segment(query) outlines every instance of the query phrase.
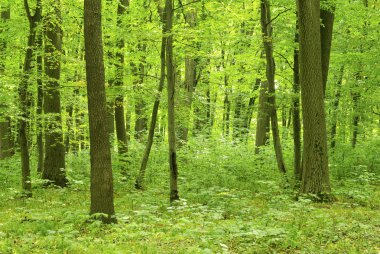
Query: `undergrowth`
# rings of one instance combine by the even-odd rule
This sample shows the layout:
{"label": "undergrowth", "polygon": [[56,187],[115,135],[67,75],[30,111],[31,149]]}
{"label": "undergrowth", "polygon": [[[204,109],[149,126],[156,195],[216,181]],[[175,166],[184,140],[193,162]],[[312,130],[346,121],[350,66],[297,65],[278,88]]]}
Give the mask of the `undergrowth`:
{"label": "undergrowth", "polygon": [[[379,162],[377,156],[363,156],[366,147],[358,148],[356,152],[342,148],[330,156],[333,193],[337,198],[337,202],[316,204],[307,199],[295,200],[296,192],[293,188],[292,173],[288,173],[285,180],[277,171],[274,154],[269,148],[257,157],[253,153],[252,144],[235,144],[224,141],[191,140],[188,146],[182,148],[178,153],[180,171],[179,184],[181,200],[171,206],[168,200],[168,172],[166,144],[155,144],[149,161],[145,184],[146,191],[135,191],[133,187],[144,146],[131,143],[129,162],[130,178],[126,180],[118,170],[116,157],[114,158],[115,202],[118,224],[104,225],[97,221],[89,223],[89,155],[87,151],[68,156],[67,171],[70,181],[70,187],[65,189],[53,188],[42,188],[43,182],[39,181],[37,175],[33,175],[33,197],[29,199],[21,198],[19,190],[20,167],[17,156],[1,162],[0,178],[2,182],[0,197],[0,253],[380,253],[380,215]],[[292,162],[291,153],[285,153],[289,169]],[[342,153],[346,153],[346,159],[342,161]]]}

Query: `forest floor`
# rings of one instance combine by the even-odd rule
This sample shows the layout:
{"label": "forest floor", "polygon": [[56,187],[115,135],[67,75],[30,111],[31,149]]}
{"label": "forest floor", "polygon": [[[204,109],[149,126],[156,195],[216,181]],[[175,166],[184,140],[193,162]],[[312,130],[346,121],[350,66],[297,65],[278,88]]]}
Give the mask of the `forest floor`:
{"label": "forest floor", "polygon": [[[18,156],[2,162],[0,174],[1,183],[0,200],[0,253],[376,253],[380,253],[380,188],[378,160],[371,162],[372,166],[358,164],[361,160],[353,159],[358,163],[349,169],[331,164],[333,191],[338,200],[333,203],[314,203],[302,198],[296,202],[291,180],[287,181],[275,170],[274,156],[269,149],[261,156],[253,156],[251,146],[220,144],[214,146],[194,145],[192,149],[183,149],[179,154],[180,184],[181,201],[171,206],[168,201],[168,175],[166,150],[164,145],[159,145],[153,150],[147,173],[145,191],[134,191],[132,179],[124,182],[115,163],[115,206],[118,224],[104,226],[99,222],[88,222],[89,200],[89,158],[87,150],[76,156],[68,155],[67,170],[71,185],[66,189],[42,188],[42,182],[34,178],[33,197],[29,199],[21,198],[19,191],[19,169]],[[136,176],[142,147],[135,144],[131,150],[131,174]],[[291,164],[290,148],[286,157]]]}

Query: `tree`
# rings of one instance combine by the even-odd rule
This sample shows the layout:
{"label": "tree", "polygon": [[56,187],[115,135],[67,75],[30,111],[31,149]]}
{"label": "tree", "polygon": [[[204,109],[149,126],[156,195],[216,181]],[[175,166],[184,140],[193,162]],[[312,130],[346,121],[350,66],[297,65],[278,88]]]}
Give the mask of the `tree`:
{"label": "tree", "polygon": [[62,39],[60,1],[54,1],[48,9],[45,21],[46,36],[45,45],[45,72],[47,77],[47,81],[45,84],[45,90],[43,107],[44,109],[46,123],[45,132],[45,157],[42,178],[50,181],[57,186],[64,187],[67,185],[68,181],[66,177],[65,164],[65,148],[63,140],[61,113],[61,105],[59,84],[61,72],[61,61]]}
{"label": "tree", "polygon": [[103,55],[101,16],[101,0],[84,0],[84,24],[85,52],[87,87],[88,106],[89,116],[90,140],[91,174],[91,203],[90,214],[101,214],[100,219],[106,223],[116,222],[113,198],[113,181],[109,138],[108,134],[106,118],[107,114],[105,87],[105,77]]}
{"label": "tree", "polygon": [[166,19],[165,24],[165,31],[167,35],[166,50],[166,57],[167,79],[168,89],[167,87],[168,103],[168,126],[169,148],[169,154],[170,176],[170,201],[172,202],[179,199],[177,182],[178,174],[178,169],[176,156],[176,144],[175,121],[175,112],[174,108],[175,102],[175,69],[173,55],[173,36],[172,32],[173,22],[173,0],[166,0],[165,5],[165,14]]}
{"label": "tree", "polygon": [[327,138],[324,107],[324,99],[321,56],[320,17],[320,0],[307,1],[297,0],[297,6],[299,21],[299,28],[300,50],[299,57],[303,120],[303,138],[304,142],[303,159],[303,168],[302,181],[300,193],[310,193],[316,195],[320,198],[327,198],[331,190],[330,185],[327,148]]}
{"label": "tree", "polygon": [[29,23],[29,29],[28,42],[25,57],[23,69],[23,73],[19,87],[20,112],[21,112],[19,123],[19,142],[21,154],[22,178],[22,186],[26,196],[31,198],[32,194],[31,189],[30,164],[29,147],[28,141],[29,142],[27,134],[30,113],[29,104],[30,100],[28,90],[29,81],[32,69],[32,64],[35,44],[36,36],[36,28],[38,23],[41,19],[41,0],[38,0],[36,6],[34,15],[32,15],[29,5],[28,0],[24,0],[24,6]]}
{"label": "tree", "polygon": [[301,135],[301,130],[300,107],[300,89],[299,56],[299,49],[298,42],[299,44],[298,23],[298,19],[296,22],[296,29],[294,41],[296,44],[293,54],[293,94],[294,92],[292,103],[293,127],[294,161],[294,176],[297,181],[301,181],[302,177],[302,166]]}
{"label": "tree", "polygon": [[[11,156],[13,152],[12,138],[11,127],[11,121],[10,117],[5,117],[4,119],[0,119],[0,159],[6,158]],[[7,6],[0,9],[0,33],[5,32],[6,28],[6,23],[10,18],[10,8],[11,7]],[[0,40],[0,52],[4,52],[7,48],[7,44],[6,40]],[[2,74],[5,68],[3,59],[0,59],[0,74]],[[0,110],[6,110],[7,107],[1,103],[0,106]]]}
{"label": "tree", "polygon": [[153,145],[154,133],[157,121],[158,111],[161,98],[161,94],[164,87],[165,79],[165,74],[166,74],[165,70],[166,64],[165,65],[166,56],[165,58],[166,51],[166,47],[167,39],[165,34],[166,32],[166,26],[164,22],[166,21],[165,13],[159,5],[158,2],[158,11],[160,15],[161,22],[163,23],[162,30],[161,50],[160,57],[160,64],[161,62],[160,71],[160,76],[159,85],[157,93],[152,112],[151,120],[149,129],[147,142],[143,157],[141,163],[139,173],[135,183],[135,189],[143,189],[143,184],[147,165],[152,145]]}
{"label": "tree", "polygon": [[[116,132],[118,143],[118,150],[120,158],[120,162],[122,163],[122,172],[127,175],[126,168],[126,158],[128,150],[127,137],[124,115],[124,96],[122,91],[115,97],[115,122]],[[124,76],[124,48],[125,44],[123,36],[120,32],[117,42],[118,51],[116,54],[116,61],[115,65],[116,69],[115,82],[115,87],[122,88],[124,84],[123,80]],[[118,16],[117,23],[118,29],[121,30],[123,24],[122,19],[127,7],[129,6],[129,0],[121,0],[118,2],[117,15]]]}
{"label": "tree", "polygon": [[269,91],[268,99],[270,118],[274,148],[276,155],[277,162],[278,168],[281,173],[285,173],[286,171],[282,151],[280,140],[278,122],[276,107],[275,88],[275,65],[273,55],[272,32],[270,9],[270,5],[269,0],[261,0],[261,23],[263,40],[266,60],[266,76],[268,84],[268,93]]}

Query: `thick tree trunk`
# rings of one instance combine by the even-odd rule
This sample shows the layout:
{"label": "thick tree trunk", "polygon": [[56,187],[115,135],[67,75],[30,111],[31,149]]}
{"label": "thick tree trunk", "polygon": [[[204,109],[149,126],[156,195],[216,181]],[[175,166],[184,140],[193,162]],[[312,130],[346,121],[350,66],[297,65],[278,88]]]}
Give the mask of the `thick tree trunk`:
{"label": "thick tree trunk", "polygon": [[[126,132],[124,114],[124,96],[122,91],[117,96],[115,100],[115,119],[116,131],[118,143],[118,153],[120,158],[119,160],[121,164],[121,170],[124,175],[128,175],[127,170],[127,158],[126,158],[128,150],[127,136]],[[118,51],[116,54],[116,68],[115,87],[122,88],[124,85],[123,79],[124,77],[124,49],[125,43],[123,37],[123,35],[119,35],[117,43]],[[129,5],[129,0],[120,0],[118,3],[118,7],[117,12],[118,18],[117,25],[120,30],[122,27],[122,17],[125,13],[126,9]]]}
{"label": "thick tree trunk", "polygon": [[324,105],[324,98],[322,72],[321,54],[320,21],[320,1],[316,0],[306,1],[298,0],[297,4],[299,19],[299,27],[300,49],[299,59],[300,67],[300,78],[302,102],[303,122],[304,127],[303,132],[304,147],[303,154],[303,168],[302,181],[300,193],[310,193],[318,196],[323,199],[328,197],[331,190],[330,185],[328,164],[327,139]]}
{"label": "thick tree trunk", "polygon": [[56,0],[49,9],[45,26],[46,26],[45,57],[45,72],[48,78],[48,79],[45,85],[44,104],[44,112],[46,116],[45,120],[46,124],[45,131],[45,157],[42,178],[49,181],[55,185],[62,187],[66,186],[68,181],[66,177],[65,164],[65,149],[63,137],[61,114],[61,107],[59,81],[60,81],[62,40],[60,2]]}
{"label": "thick tree trunk", "polygon": [[175,111],[174,107],[175,103],[175,66],[173,54],[173,36],[171,33],[173,25],[173,0],[166,0],[165,9],[166,22],[164,27],[165,29],[165,34],[168,34],[167,38],[166,47],[166,58],[168,93],[168,126],[169,148],[169,154],[170,176],[170,201],[172,202],[179,199],[177,179],[178,179],[178,169],[176,156],[176,152],[175,115]]}
{"label": "thick tree trunk", "polygon": [[110,147],[110,142],[108,133],[107,124],[104,120],[107,115],[105,84],[105,78],[103,56],[102,31],[101,20],[101,0],[84,0],[84,27],[87,88],[90,135],[91,178],[91,203],[90,214],[103,214],[100,219],[105,223],[116,222],[114,215],[113,180]]}
{"label": "thick tree trunk", "polygon": [[293,78],[293,108],[292,112],[293,116],[293,133],[294,155],[294,176],[297,181],[301,181],[302,177],[302,168],[301,137],[301,130],[300,107],[300,89],[299,56],[299,49],[298,42],[299,44],[298,25],[298,20],[296,26],[295,39],[295,43],[297,44],[294,50],[294,55]]}
{"label": "thick tree trunk", "polygon": [[273,55],[272,35],[272,31],[270,13],[270,5],[269,0],[261,0],[261,23],[263,36],[263,40],[266,58],[266,76],[268,84],[268,90],[269,94],[268,99],[269,104],[270,120],[272,132],[274,146],[278,168],[281,173],[286,173],[285,165],[283,157],[278,125],[277,112],[276,108],[275,87],[275,67]]}

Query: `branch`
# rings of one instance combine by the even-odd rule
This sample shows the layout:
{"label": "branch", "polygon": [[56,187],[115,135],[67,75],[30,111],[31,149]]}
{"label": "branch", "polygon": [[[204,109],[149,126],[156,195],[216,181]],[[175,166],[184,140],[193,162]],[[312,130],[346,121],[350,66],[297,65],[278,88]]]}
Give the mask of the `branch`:
{"label": "branch", "polygon": [[286,57],[282,55],[282,54],[275,51],[273,52],[275,53],[285,60],[286,62],[293,71],[294,71],[294,67],[293,66]]}
{"label": "branch", "polygon": [[28,20],[30,21],[32,20],[32,16],[30,10],[28,2],[28,0],[24,0],[24,6]]}
{"label": "branch", "polygon": [[180,2],[180,6],[176,8],[173,9],[174,12],[176,10],[195,3],[201,2],[201,0],[196,0],[194,1],[186,4],[182,4],[181,0]]}
{"label": "branch", "polygon": [[287,12],[291,10],[291,8],[287,8],[289,9],[286,9],[283,11],[279,13],[266,24],[267,25],[271,24],[271,23],[277,19],[278,17]]}

